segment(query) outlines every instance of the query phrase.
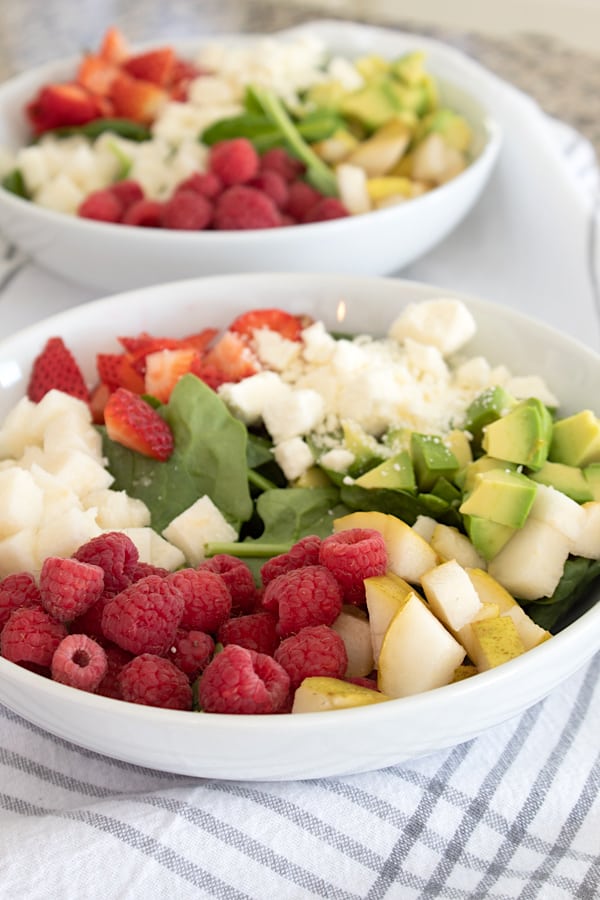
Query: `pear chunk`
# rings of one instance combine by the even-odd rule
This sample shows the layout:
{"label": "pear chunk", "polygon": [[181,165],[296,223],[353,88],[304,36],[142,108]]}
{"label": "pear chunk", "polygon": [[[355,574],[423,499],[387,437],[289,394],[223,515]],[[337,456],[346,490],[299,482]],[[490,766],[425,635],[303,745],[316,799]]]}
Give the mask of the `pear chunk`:
{"label": "pear chunk", "polygon": [[301,713],[322,712],[362,706],[384,702],[391,699],[379,691],[339,679],[322,676],[306,677],[295,692],[292,708],[292,713]]}
{"label": "pear chunk", "polygon": [[434,614],[452,631],[456,631],[475,618],[481,609],[481,601],[465,569],[454,560],[450,560],[435,567],[425,574],[422,579],[422,584],[429,606]]}
{"label": "pear chunk", "polygon": [[386,575],[370,577],[364,580],[372,648],[373,668],[377,667],[380,650],[385,634],[390,623],[396,614],[402,607],[412,592],[411,586],[405,581],[392,573]]}
{"label": "pear chunk", "polygon": [[367,614],[361,609],[355,606],[345,605],[331,627],[339,634],[345,644],[348,660],[345,677],[362,677],[368,675],[374,667],[373,651],[371,637],[371,628]]}
{"label": "pear chunk", "polygon": [[[490,605],[495,606],[501,616],[507,615],[511,618],[526,649],[529,650],[550,638],[552,634],[535,623],[509,592],[495,579],[487,572],[480,569],[473,569],[467,568],[466,571],[479,596],[483,606]],[[465,645],[468,652],[469,647]]]}
{"label": "pear chunk", "polygon": [[570,539],[546,522],[531,517],[521,529],[517,530],[504,547],[488,564],[488,572],[515,597],[524,600],[534,600],[552,596],[562,576],[565,563],[568,557],[571,546]]}
{"label": "pear chunk", "polygon": [[479,672],[486,671],[515,658],[525,652],[525,647],[512,620],[507,616],[500,616],[482,620],[472,623],[473,643],[470,649],[470,655]]}

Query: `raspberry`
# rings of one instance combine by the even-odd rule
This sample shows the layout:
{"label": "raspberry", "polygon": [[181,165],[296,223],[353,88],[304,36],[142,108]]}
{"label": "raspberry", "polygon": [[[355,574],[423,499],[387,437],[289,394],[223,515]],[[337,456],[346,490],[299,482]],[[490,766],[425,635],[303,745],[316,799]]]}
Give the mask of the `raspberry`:
{"label": "raspberry", "polygon": [[317,190],[305,182],[300,180],[292,183],[289,187],[287,202],[285,208],[285,212],[297,221],[304,221],[305,218],[312,209],[320,200],[322,196]]}
{"label": "raspberry", "polygon": [[210,200],[214,200],[224,189],[223,181],[213,172],[206,172],[204,173],[194,173],[179,184],[176,189],[176,192],[183,191],[193,191],[198,193]]}
{"label": "raspberry", "polygon": [[25,572],[8,575],[0,581],[0,630],[4,627],[12,611],[22,607],[35,607],[40,605],[41,601],[40,591],[32,575]]}
{"label": "raspberry", "polygon": [[161,215],[161,223],[164,228],[183,230],[204,230],[212,220],[213,208],[208,199],[198,192],[190,190],[178,190],[171,198],[164,203]]}
{"label": "raspberry", "polygon": [[259,157],[252,143],[246,138],[234,138],[230,140],[222,141],[212,146],[209,153],[209,169],[227,186],[246,183],[257,174],[259,166]]}
{"label": "raspberry", "polygon": [[202,563],[198,568],[202,570],[209,570],[220,575],[229,589],[232,599],[232,615],[239,612],[250,613],[259,607],[259,594],[251,570],[243,560],[227,554],[217,554]]}
{"label": "raspberry", "polygon": [[266,169],[260,172],[248,182],[249,186],[256,188],[264,193],[272,199],[278,209],[281,210],[286,206],[289,192],[287,183],[281,174],[275,171]]}
{"label": "raspberry", "polygon": [[93,692],[97,689],[106,674],[108,665],[105,651],[99,644],[84,634],[70,634],[61,641],[54,653],[51,664],[51,675],[53,680],[82,690]]}
{"label": "raspberry", "polygon": [[267,714],[280,712],[287,700],[290,682],[288,672],[271,657],[230,643],[212,659],[199,681],[198,690],[199,703],[204,712],[239,714]]}
{"label": "raspberry", "polygon": [[305,168],[302,162],[289,154],[285,149],[275,147],[265,152],[260,159],[260,171],[274,171],[283,177],[285,181],[290,182],[294,181],[304,172]]}
{"label": "raspberry", "polygon": [[122,219],[123,224],[142,227],[161,227],[161,222],[162,202],[148,199],[144,199],[134,203],[128,208],[124,212]]}
{"label": "raspberry", "polygon": [[60,622],[70,622],[91,607],[100,597],[104,588],[104,570],[96,565],[74,559],[66,559],[59,557],[49,557],[44,560],[40,574],[40,583],[41,603],[48,613]]}
{"label": "raspberry", "polygon": [[262,611],[230,619],[220,627],[217,636],[219,642],[224,645],[233,644],[264,654],[272,656],[279,643],[279,638],[277,632],[277,617],[270,612]]}
{"label": "raspberry", "polygon": [[326,567],[318,565],[302,567],[279,576],[269,583],[264,593],[263,606],[269,611],[276,605],[279,617],[278,634],[283,638],[307,626],[332,624],[338,616],[342,607],[343,596],[342,589],[333,575]]}
{"label": "raspberry", "polygon": [[120,682],[120,674],[122,670],[133,658],[131,654],[117,646],[112,644],[107,644],[104,648],[107,660],[107,670],[105,675],[96,690],[97,694],[115,699],[123,700]]}
{"label": "raspberry", "polygon": [[151,653],[143,653],[124,666],[119,677],[122,696],[125,701],[168,709],[191,710],[192,704],[192,689],[186,674],[169,660]]}
{"label": "raspberry", "polygon": [[221,576],[208,570],[185,568],[169,575],[165,580],[171,588],[179,593],[183,601],[183,613],[181,619],[181,627],[206,632],[212,634],[216,633],[221,624],[227,620],[231,613],[232,601],[229,589]]}
{"label": "raspberry", "polygon": [[184,597],[169,583],[169,579],[156,576],[148,576],[125,589],[106,604],[102,616],[102,627],[105,637],[119,646],[135,655],[145,653],[164,655],[173,644],[184,608]]}
{"label": "raspberry", "polygon": [[260,574],[264,588],[277,576],[307,565],[317,565],[319,561],[319,554],[321,539],[315,535],[309,535],[297,542],[287,553],[276,556],[264,563],[260,570]]}
{"label": "raspberry", "polygon": [[354,528],[329,536],[322,541],[319,557],[320,563],[329,569],[342,587],[344,595],[344,601],[350,604],[361,605],[365,600],[364,579],[385,574],[387,567],[387,551],[382,535],[373,529]]}
{"label": "raspberry", "polygon": [[164,568],[140,561],[138,561],[134,566],[127,570],[131,584],[149,575],[157,575],[161,577],[165,577],[170,574],[170,570]]}
{"label": "raspberry", "polygon": [[135,203],[144,199],[144,194],[142,188],[137,181],[126,179],[117,182],[111,185],[109,191],[120,201],[123,212]]}
{"label": "raspberry", "polygon": [[130,584],[131,574],[138,562],[139,556],[137,548],[130,537],[121,532],[106,532],[91,539],[77,549],[73,556],[77,560],[99,566],[104,570],[104,591],[118,593]]}
{"label": "raspberry", "polygon": [[179,629],[178,633],[172,648],[170,657],[171,661],[187,675],[190,681],[195,680],[205,669],[214,654],[215,644],[211,636],[201,631]]}
{"label": "raspberry", "polygon": [[349,216],[348,210],[341,201],[333,197],[324,197],[317,202],[313,207],[309,209],[302,219],[303,223],[313,223],[332,220]]}
{"label": "raspberry", "polygon": [[49,668],[56,649],[67,633],[64,624],[56,621],[41,607],[21,608],[11,614],[1,633],[0,640],[0,652],[2,656],[12,662],[24,664],[30,663],[45,668]]}
{"label": "raspberry", "polygon": [[104,608],[107,604],[117,594],[113,592],[104,592],[97,601],[90,606],[87,610],[70,622],[70,630],[74,633],[83,633],[94,639],[103,639],[104,635],[102,628],[102,617]]}
{"label": "raspberry", "polygon": [[307,626],[297,633],[284,639],[275,652],[275,659],[288,673],[292,690],[295,690],[306,677],[316,676],[343,677],[347,667],[347,653],[343,639],[334,631],[326,625]]}
{"label": "raspberry", "polygon": [[239,185],[228,188],[218,199],[215,208],[214,225],[217,230],[238,230],[258,229],[276,227],[280,225],[280,214],[270,197],[255,188],[243,185]]}
{"label": "raspberry", "polygon": [[107,222],[114,223],[121,221],[123,210],[123,203],[111,190],[106,188],[92,192],[81,203],[78,208],[78,215],[81,217]]}

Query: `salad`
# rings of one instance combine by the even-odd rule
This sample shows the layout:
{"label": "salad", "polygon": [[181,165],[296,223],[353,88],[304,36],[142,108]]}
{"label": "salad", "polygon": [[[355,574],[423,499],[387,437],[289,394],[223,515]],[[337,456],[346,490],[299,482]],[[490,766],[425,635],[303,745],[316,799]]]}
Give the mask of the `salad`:
{"label": "salad", "polygon": [[243,312],[224,330],[209,328],[181,337],[140,334],[119,337],[120,351],[96,353],[97,382],[90,388],[61,336],[51,338],[34,361],[27,391],[0,426],[0,576],[0,651],[5,658],[70,685],[138,703],[223,713],[305,712],[382,702],[435,688],[499,665],[541,644],[590,605],[588,588],[600,571],[600,421],[589,409],[561,417],[558,400],[538,375],[518,375],[466,351],[477,325],[461,301],[441,298],[407,306],[382,338],[328,332],[321,321],[273,308]]}
{"label": "salad", "polygon": [[[122,33],[114,27],[107,30],[97,50],[83,53],[72,81],[44,84],[22,110],[31,131],[31,144],[0,157],[0,175],[4,188],[47,208],[100,220],[140,226],[198,230],[273,227],[317,221],[362,213],[415,198],[458,176],[471,161],[473,139],[469,123],[461,114],[444,104],[438,82],[428,69],[424,52],[413,52],[389,61],[373,53],[353,60],[331,54],[317,39],[303,38],[290,41],[266,39],[236,44],[208,44],[191,60],[167,45],[139,53],[133,51]],[[220,206],[234,188],[228,207],[242,208],[244,215],[220,215]]]}

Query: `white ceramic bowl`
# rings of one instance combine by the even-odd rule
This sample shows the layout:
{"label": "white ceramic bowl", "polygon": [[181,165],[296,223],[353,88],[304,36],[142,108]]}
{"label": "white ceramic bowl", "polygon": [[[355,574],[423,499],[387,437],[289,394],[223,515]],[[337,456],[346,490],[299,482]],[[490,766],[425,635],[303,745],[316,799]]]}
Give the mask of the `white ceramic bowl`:
{"label": "white ceramic bowl", "polygon": [[[466,170],[450,182],[408,203],[367,214],[323,223],[245,232],[185,232],[98,223],[39,207],[0,188],[0,230],[26,252],[49,269],[72,280],[107,291],[124,290],[170,280],[230,272],[269,271],[335,272],[383,276],[400,270],[442,240],[470,211],[487,183],[499,153],[502,138],[499,126],[470,94],[458,53],[433,42],[428,42],[428,68],[442,80],[444,101],[467,117],[474,131],[475,159]],[[22,109],[41,84],[73,77],[76,60],[50,63],[0,84],[0,146],[15,150],[29,139]],[[415,36],[397,35],[390,52],[397,54],[421,47],[422,42]],[[349,55],[374,51],[376,47],[335,47]],[[174,44],[181,52],[191,56],[200,44]]]}
{"label": "white ceramic bowl", "polygon": [[[0,700],[16,712],[49,731],[89,749],[143,766],[196,776],[256,780],[308,778],[376,769],[460,743],[515,715],[537,702],[584,664],[600,646],[600,603],[549,641],[501,667],[462,682],[412,697],[356,709],[324,713],[248,717],[159,710],[96,696],[54,683],[0,658]],[[507,364],[515,374],[541,373],[559,399],[564,414],[588,407],[599,413],[600,356],[544,325],[504,308],[424,285],[390,279],[325,275],[251,274],[193,280],[150,288],[86,304],[34,325],[0,344],[0,419],[23,393],[31,363],[49,335],[62,335],[79,360],[88,360],[87,375],[93,378],[93,355],[99,348],[116,349],[115,336],[145,330],[160,334],[183,334],[207,325],[224,326],[243,309],[277,305],[296,313],[305,312],[335,328],[339,300],[346,302],[345,330],[382,333],[406,303],[442,295],[460,296],[474,313],[479,329],[468,350],[482,353],[492,362]]]}

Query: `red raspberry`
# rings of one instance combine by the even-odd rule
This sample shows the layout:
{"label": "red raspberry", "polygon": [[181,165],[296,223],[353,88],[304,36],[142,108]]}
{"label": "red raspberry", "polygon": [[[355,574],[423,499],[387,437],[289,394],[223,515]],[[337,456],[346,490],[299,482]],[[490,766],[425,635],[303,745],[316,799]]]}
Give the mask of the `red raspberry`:
{"label": "red raspberry", "polygon": [[212,146],[209,153],[209,169],[227,186],[246,183],[257,174],[259,166],[259,157],[252,143],[246,138],[234,138],[230,140],[222,141]]}
{"label": "red raspberry", "polygon": [[67,634],[66,628],[62,623],[55,620],[41,607],[21,608],[11,614],[1,633],[0,640],[0,652],[2,656],[12,662],[24,664],[30,663],[45,668],[50,667],[55,650]]}
{"label": "red raspberry", "polygon": [[214,227],[218,230],[246,230],[279,227],[281,218],[279,212],[270,197],[255,188],[243,185],[237,185],[227,189],[217,200],[214,217]]}
{"label": "red raspberry", "polygon": [[274,171],[283,177],[285,181],[291,182],[298,178],[305,170],[304,164],[299,160],[291,155],[283,148],[275,147],[265,152],[260,159],[260,171]]}
{"label": "red raspberry", "polygon": [[44,560],[40,574],[40,589],[42,606],[56,619],[62,622],[70,622],[90,608],[101,597],[104,587],[104,571],[99,566],[74,559],[66,559],[59,557],[49,557]]}
{"label": "red raspberry", "polygon": [[156,576],[148,576],[125,589],[106,604],[102,616],[102,627],[105,637],[119,646],[135,655],[145,653],[164,655],[173,644],[184,608],[184,599],[180,592],[169,583],[169,579]]}
{"label": "red raspberry", "polygon": [[331,625],[338,616],[342,608],[343,594],[342,589],[335,577],[326,567],[318,565],[303,567],[279,576],[268,584],[264,594],[263,605],[268,611],[276,604],[279,616],[278,633],[283,638],[307,626],[318,625]]}
{"label": "red raspberry", "polygon": [[213,208],[209,200],[200,193],[190,190],[178,190],[171,198],[164,203],[161,215],[161,223],[164,228],[183,230],[202,230],[208,227],[211,221],[213,213]]}
{"label": "red raspberry", "polygon": [[144,194],[142,188],[139,183],[131,179],[125,179],[112,184],[109,189],[112,194],[118,199],[121,204],[123,212],[135,203],[144,199]]}
{"label": "red raspberry", "polygon": [[129,702],[169,709],[192,710],[192,689],[186,674],[169,660],[151,653],[143,653],[135,658],[122,669],[119,679],[123,699]]}
{"label": "red raspberry", "polygon": [[74,633],[81,633],[98,640],[104,638],[104,634],[102,628],[102,617],[104,609],[108,602],[117,594],[113,592],[104,592],[98,600],[83,613],[75,618],[70,624],[70,630]]}
{"label": "red raspberry", "polygon": [[156,228],[161,227],[161,222],[162,204],[159,200],[143,199],[132,204],[124,213],[122,219],[123,224],[141,227],[151,227]]}
{"label": "red raspberry", "polygon": [[179,593],[184,602],[183,614],[180,622],[182,628],[197,630],[212,634],[216,633],[221,624],[230,616],[232,604],[231,595],[225,582],[221,576],[208,570],[187,568],[170,574],[165,580],[171,588]]}
{"label": "red raspberry", "polygon": [[115,645],[108,643],[104,648],[107,660],[107,671],[96,691],[97,694],[115,699],[123,699],[120,683],[120,674],[122,670],[133,658],[131,654]]}
{"label": "red raspberry", "polygon": [[105,651],[100,645],[86,635],[80,634],[70,634],[61,641],[53,655],[51,665],[52,680],[83,690],[93,692],[97,689],[106,674],[108,665]]}
{"label": "red raspberry", "polygon": [[324,197],[317,202],[304,216],[302,220],[305,224],[332,220],[349,216],[348,210],[339,199],[332,197]]}
{"label": "red raspberry", "polygon": [[387,551],[382,535],[373,529],[354,528],[329,536],[322,541],[320,552],[320,563],[328,568],[342,587],[344,595],[344,601],[350,604],[361,605],[365,600],[364,579],[385,574],[387,567]]}
{"label": "red raspberry", "polygon": [[260,574],[264,588],[277,576],[307,565],[317,565],[319,561],[319,553],[321,542],[321,538],[315,535],[309,535],[299,541],[286,553],[271,558],[260,568]]}
{"label": "red raspberry", "polygon": [[322,199],[322,195],[314,188],[305,182],[300,180],[294,182],[289,186],[288,197],[285,209],[286,213],[296,220],[302,222],[315,205]]}
{"label": "red raspberry", "polygon": [[198,193],[210,200],[214,200],[224,189],[223,181],[213,172],[198,173],[200,172],[191,175],[179,184],[176,189],[177,192],[190,190]]}
{"label": "red raspberry", "polygon": [[190,681],[195,680],[204,670],[210,661],[214,653],[215,645],[213,638],[204,632],[196,630],[186,630],[180,629],[171,650],[170,660],[187,675]]}
{"label": "red raspberry", "polygon": [[239,714],[267,714],[280,712],[287,700],[290,683],[288,673],[271,657],[230,643],[212,659],[199,681],[198,690],[199,703],[204,712]]}
{"label": "red raspberry", "polygon": [[140,561],[138,561],[135,565],[128,570],[129,579],[131,584],[150,575],[156,575],[161,577],[165,577],[170,574],[170,570]]}
{"label": "red raspberry", "polygon": [[233,644],[265,654],[272,656],[279,643],[279,638],[277,632],[277,617],[270,612],[262,611],[230,619],[221,626],[217,635],[218,641],[224,645]]}
{"label": "red raspberry", "polygon": [[40,605],[41,601],[40,591],[33,576],[26,572],[10,574],[0,581],[0,632],[7,621],[11,613],[15,610],[22,607],[35,607]]}
{"label": "red raspberry", "polygon": [[287,672],[290,678],[291,689],[295,690],[306,677],[323,676],[343,678],[347,667],[347,653],[343,639],[332,629],[325,625],[317,625],[303,628],[296,634],[290,636],[283,640],[275,652],[275,659]]}
{"label": "red raspberry", "polygon": [[93,191],[81,203],[78,208],[78,215],[81,217],[107,222],[114,223],[120,222],[123,212],[123,203],[109,188]]}
{"label": "red raspberry", "polygon": [[259,594],[251,570],[244,561],[228,554],[218,554],[204,561],[198,568],[202,570],[209,570],[220,575],[229,589],[232,597],[232,613],[249,613],[258,608],[260,601]]}
{"label": "red raspberry", "polygon": [[280,211],[286,206],[289,192],[287,183],[281,174],[275,171],[266,169],[260,172],[248,182],[249,186],[253,187],[261,191],[271,198]]}
{"label": "red raspberry", "polygon": [[77,560],[99,566],[104,570],[104,583],[105,591],[118,593],[130,584],[131,574],[139,560],[139,554],[136,546],[130,537],[121,532],[106,532],[91,539],[77,549],[73,556]]}

